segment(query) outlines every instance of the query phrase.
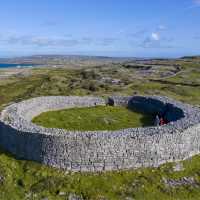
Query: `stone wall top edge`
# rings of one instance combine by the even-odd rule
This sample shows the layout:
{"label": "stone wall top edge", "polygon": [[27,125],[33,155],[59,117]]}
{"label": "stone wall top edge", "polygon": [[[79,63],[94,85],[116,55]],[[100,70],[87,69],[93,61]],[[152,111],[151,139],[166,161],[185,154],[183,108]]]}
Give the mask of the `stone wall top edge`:
{"label": "stone wall top edge", "polygon": [[[17,125],[6,123],[11,127],[20,131],[28,133],[36,133],[40,134],[56,136],[73,137],[81,137],[85,136],[96,137],[118,137],[122,135],[125,137],[137,135],[141,135],[141,137],[145,135],[150,136],[148,135],[162,134],[176,131],[180,132],[196,124],[200,123],[200,114],[199,109],[188,104],[184,104],[180,102],[171,99],[167,97],[151,96],[145,96],[143,97],[157,99],[162,101],[166,103],[171,103],[176,106],[182,108],[186,116],[182,119],[164,126],[160,127],[147,127],[141,128],[143,127],[135,128],[123,129],[115,131],[67,131],[63,129],[50,129],[33,125],[32,123],[28,123],[25,127],[21,127],[22,124]],[[55,98],[81,99],[102,100],[104,99],[100,97],[88,96],[83,97],[75,96],[46,96],[44,97],[38,97],[8,106],[2,113],[6,114],[6,111],[15,106],[24,104],[39,100]],[[1,117],[0,121],[3,121],[2,116]],[[131,96],[124,98],[131,98]],[[116,98],[115,96],[110,98]],[[195,116],[193,120],[193,115]],[[122,98],[124,97],[119,97]]]}

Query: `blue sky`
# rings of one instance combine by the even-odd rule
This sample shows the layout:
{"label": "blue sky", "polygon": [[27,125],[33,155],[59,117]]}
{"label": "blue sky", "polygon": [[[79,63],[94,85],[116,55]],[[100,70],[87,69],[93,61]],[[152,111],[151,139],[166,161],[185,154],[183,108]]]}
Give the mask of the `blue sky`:
{"label": "blue sky", "polygon": [[118,0],[7,0],[0,3],[0,57],[11,56],[16,56],[36,54],[76,54],[93,55],[116,56],[151,57],[171,57],[187,55],[195,55],[200,54],[200,0]]}

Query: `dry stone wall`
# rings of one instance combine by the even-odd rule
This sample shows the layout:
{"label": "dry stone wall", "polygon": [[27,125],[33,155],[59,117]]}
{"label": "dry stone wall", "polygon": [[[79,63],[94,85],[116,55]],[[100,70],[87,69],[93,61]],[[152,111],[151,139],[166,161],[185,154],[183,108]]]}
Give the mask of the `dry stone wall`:
{"label": "dry stone wall", "polygon": [[[12,153],[18,158],[36,161],[47,165],[72,171],[87,171],[91,172],[113,170],[136,168],[140,167],[157,166],[166,162],[186,159],[192,156],[200,153],[200,111],[198,108],[169,99],[165,97],[152,96],[114,97],[110,97],[107,102],[103,98],[89,97],[71,97],[54,96],[50,97],[41,97],[35,98],[11,105],[3,110],[0,117],[0,145],[6,150]],[[43,112],[75,107],[87,107],[106,104],[117,105],[121,105],[136,109],[142,112],[147,112],[151,114],[164,113],[170,123],[164,126],[140,128],[133,128],[114,131],[89,131],[85,132],[75,131],[69,131],[61,129],[50,129],[35,125],[30,121],[36,116]]]}

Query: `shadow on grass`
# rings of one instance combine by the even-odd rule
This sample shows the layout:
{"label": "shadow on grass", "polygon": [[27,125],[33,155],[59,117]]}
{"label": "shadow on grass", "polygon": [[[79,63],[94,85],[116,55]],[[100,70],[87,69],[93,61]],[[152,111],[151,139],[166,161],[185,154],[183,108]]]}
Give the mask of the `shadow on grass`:
{"label": "shadow on grass", "polygon": [[140,121],[142,125],[141,127],[147,127],[154,126],[154,115],[152,114],[148,114],[144,112],[141,112],[136,109],[132,108],[126,108],[129,110],[136,113],[141,114],[142,114],[142,118],[141,116]]}
{"label": "shadow on grass", "polygon": [[0,155],[1,155],[5,154],[6,156],[12,158],[16,156],[12,154],[5,150],[0,146]]}

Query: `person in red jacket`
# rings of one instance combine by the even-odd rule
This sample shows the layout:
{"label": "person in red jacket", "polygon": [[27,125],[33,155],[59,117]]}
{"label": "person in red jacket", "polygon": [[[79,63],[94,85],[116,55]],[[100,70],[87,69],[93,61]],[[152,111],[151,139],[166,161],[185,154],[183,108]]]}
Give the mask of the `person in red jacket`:
{"label": "person in red jacket", "polygon": [[167,124],[167,120],[166,122],[163,117],[160,117],[160,126]]}
{"label": "person in red jacket", "polygon": [[161,126],[165,124],[164,120],[161,116],[160,120],[160,124],[159,125]]}
{"label": "person in red jacket", "polygon": [[164,119],[164,117],[162,115],[158,114],[157,116],[156,114],[155,123],[154,121],[155,126],[160,126],[164,125],[168,123],[168,121]]}

